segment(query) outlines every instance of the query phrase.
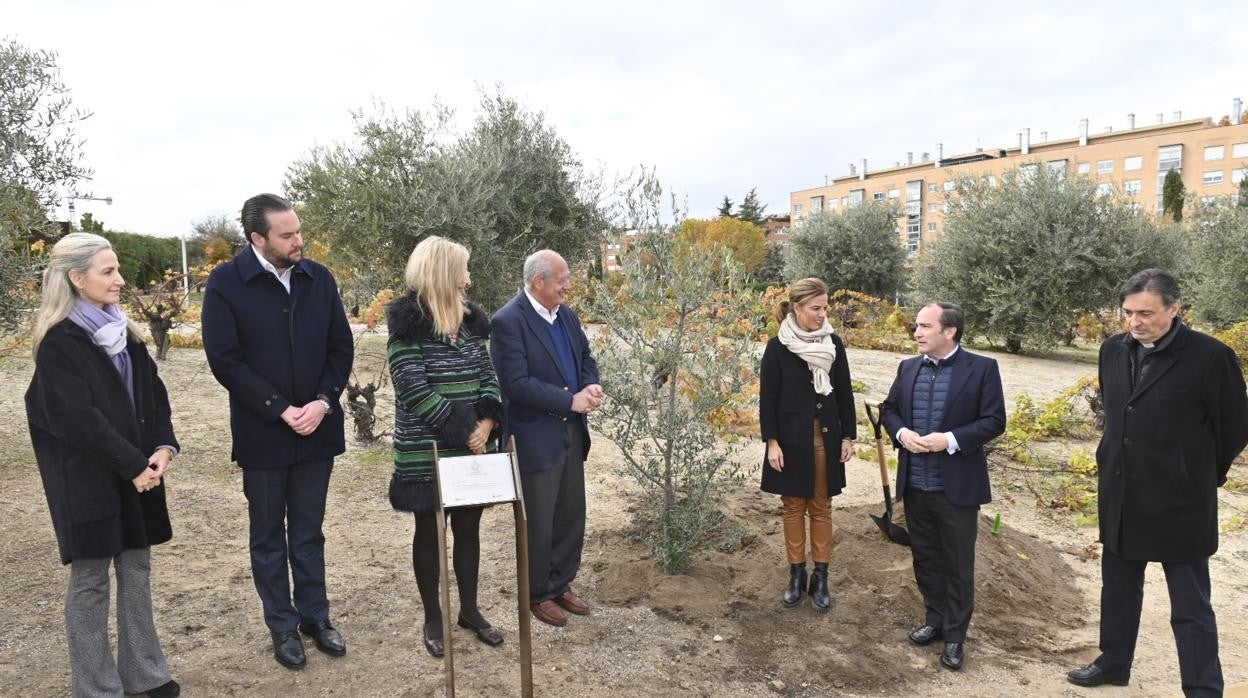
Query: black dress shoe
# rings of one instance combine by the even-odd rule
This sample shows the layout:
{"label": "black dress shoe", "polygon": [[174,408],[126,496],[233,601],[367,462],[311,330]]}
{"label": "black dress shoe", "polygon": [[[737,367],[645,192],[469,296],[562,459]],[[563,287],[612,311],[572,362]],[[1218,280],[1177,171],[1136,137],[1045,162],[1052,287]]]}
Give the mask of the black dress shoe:
{"label": "black dress shoe", "polygon": [[145,695],[151,698],[177,698],[180,694],[180,685],[174,680],[170,679],[168,682],[145,692]]}
{"label": "black dress shoe", "polygon": [[332,656],[339,657],[346,654],[346,647],[345,642],[340,633],[326,620],[312,622],[304,622],[299,625],[300,632],[314,639],[316,647],[321,651]]}
{"label": "black dress shoe", "polygon": [[1094,663],[1084,667],[1072,670],[1067,675],[1068,682],[1085,687],[1094,687],[1106,684],[1118,686],[1129,686],[1130,673],[1107,673]]}
{"label": "black dress shoe", "polygon": [[497,646],[503,643],[504,639],[501,633],[495,628],[487,623],[481,627],[473,625],[461,615],[457,618],[457,625],[462,628],[472,630],[480,641],[491,646]]}
{"label": "black dress shoe", "polygon": [[[445,651],[444,641],[442,637],[433,638],[430,634],[430,624],[425,624],[422,631],[423,643],[425,648],[433,657],[438,658],[444,657]],[[435,627],[441,629],[441,623],[437,623]]]}
{"label": "black dress shoe", "polygon": [[291,669],[302,669],[306,663],[306,657],[303,643],[297,631],[293,631],[272,632],[274,655],[279,664]]}
{"label": "black dress shoe", "polygon": [[948,669],[956,671],[961,669],[964,661],[964,643],[960,642],[946,642],[943,650],[940,656],[940,663]]}
{"label": "black dress shoe", "polygon": [[916,645],[925,646],[942,637],[942,631],[934,626],[924,624],[912,631],[908,635],[909,641]]}

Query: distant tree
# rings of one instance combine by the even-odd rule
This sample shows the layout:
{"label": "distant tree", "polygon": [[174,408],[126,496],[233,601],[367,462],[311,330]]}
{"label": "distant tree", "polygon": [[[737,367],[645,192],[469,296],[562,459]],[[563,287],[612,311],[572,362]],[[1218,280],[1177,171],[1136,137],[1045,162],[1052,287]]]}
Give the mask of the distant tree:
{"label": "distant tree", "polygon": [[129,286],[141,291],[164,281],[167,275],[181,269],[181,244],[177,238],[161,237],[131,233],[100,230],[99,234],[109,240],[119,259],[124,276]]}
{"label": "distant tree", "polygon": [[1046,168],[1037,168],[1025,177],[1017,169],[1004,174],[995,188],[982,181],[963,179],[945,196],[950,209],[945,219],[945,233],[920,258],[919,285],[922,299],[953,300],[967,311],[967,334],[1003,343],[1007,351],[1018,352],[1024,347],[1043,348],[1065,340],[1079,316],[1117,306],[1116,287],[1133,273],[1147,267],[1173,268],[1178,258],[1178,239],[1168,227],[1157,227],[1152,218],[1136,213],[1128,199],[1108,199],[1097,195],[1097,183],[1085,177],[1062,177]]}
{"label": "distant tree", "polygon": [[1237,206],[1222,205],[1199,208],[1193,216],[1195,224],[1191,226],[1192,246],[1188,272],[1192,279],[1189,285],[1196,313],[1201,319],[1220,330],[1248,319],[1248,208],[1243,205],[1243,196],[1241,183],[1241,200]]}
{"label": "distant tree", "polygon": [[24,311],[37,302],[39,258],[31,250],[31,242],[49,241],[59,234],[58,226],[46,216],[60,202],[60,195],[91,175],[91,171],[83,165],[80,141],[75,133],[75,124],[91,115],[72,106],[68,88],[62,83],[56,53],[32,49],[9,39],[0,39],[0,328],[12,329],[22,324],[26,316]]}
{"label": "distant tree", "polygon": [[783,283],[784,279],[785,255],[785,248],[781,243],[773,242],[767,242],[764,260],[755,272],[755,278],[761,281],[771,282],[775,284]]}
{"label": "distant tree", "polygon": [[1166,175],[1163,182],[1163,214],[1169,214],[1176,223],[1183,219],[1183,211],[1185,188],[1178,170],[1172,169]]}
{"label": "distant tree", "polygon": [[710,221],[698,219],[685,219],[677,229],[677,239],[682,242],[695,244],[703,248],[723,247],[731,251],[733,257],[746,271],[751,273],[763,263],[766,252],[765,247],[765,233],[761,227],[733,217],[722,217]]}
{"label": "distant tree", "polygon": [[729,217],[733,216],[732,210],[734,205],[730,198],[726,194],[718,210],[718,217]]}
{"label": "distant tree", "polygon": [[187,252],[189,263],[193,266],[215,263],[228,260],[246,244],[240,225],[224,214],[212,214],[192,222],[191,232],[188,238],[188,248]]}
{"label": "distant tree", "polygon": [[80,223],[80,227],[83,232],[87,232],[99,234],[105,232],[105,226],[103,221],[94,218],[93,213],[87,212],[82,215]]}
{"label": "distant tree", "polygon": [[760,204],[757,194],[756,188],[752,188],[747,194],[740,205],[737,217],[742,220],[747,221],[756,225],[762,225],[764,220],[766,205]]}
{"label": "distant tree", "polygon": [[1231,118],[1229,115],[1225,115],[1218,121],[1217,126],[1228,126],[1232,125]]}
{"label": "distant tree", "polygon": [[538,248],[554,248],[574,267],[585,262],[600,243],[605,225],[599,206],[601,181],[586,171],[570,147],[540,113],[529,111],[502,93],[483,93],[475,122],[467,134],[452,133],[450,112],[437,106],[429,113],[411,111],[398,116],[381,107],[377,114],[355,114],[355,138],[350,142],[315,148],[287,170],[286,191],[297,204],[306,233],[324,241],[333,257],[333,268],[349,272],[352,284],[366,299],[386,287],[400,288],[402,270],[413,247],[427,235],[435,234],[458,241],[471,249],[472,297],[488,309],[497,308],[521,287],[522,261]]}
{"label": "distant tree", "polygon": [[821,212],[808,217],[802,226],[791,231],[784,276],[791,281],[807,277],[821,277],[833,290],[844,289],[863,292],[876,297],[891,298],[904,287],[906,254],[900,242],[896,226],[896,210],[887,203],[868,202],[837,212]]}
{"label": "distant tree", "polygon": [[1237,202],[1237,206],[1242,209],[1248,209],[1248,168],[1243,169],[1244,175],[1238,186]]}

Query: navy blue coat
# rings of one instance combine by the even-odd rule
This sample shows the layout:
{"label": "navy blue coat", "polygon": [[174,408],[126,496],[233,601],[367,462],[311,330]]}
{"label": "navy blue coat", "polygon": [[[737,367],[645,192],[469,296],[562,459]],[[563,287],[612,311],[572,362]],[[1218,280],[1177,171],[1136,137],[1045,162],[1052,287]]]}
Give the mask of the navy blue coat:
{"label": "navy blue coat", "polygon": [[[206,285],[202,314],[202,329],[206,356],[215,378],[228,390],[233,444],[231,457],[243,468],[272,468],[331,458],[345,451],[343,411],[337,406],[351,370],[353,358],[353,339],[332,273],[323,266],[306,258],[293,265],[290,294],[276,277],[262,268],[251,246],[246,246],[236,257],[213,270]],[[301,406],[314,400],[323,394],[336,406],[311,435],[299,436],[280,417],[290,405]]]}
{"label": "navy blue coat", "polygon": [[67,319],[50,328],[37,351],[35,372],[25,398],[30,433],[58,543],[62,564],[80,559],[111,558],[127,549],[143,548],[169,541],[172,535],[164,483],[140,494],[131,481],[148,467],[148,459],[160,445],[177,448],[167,393],[145,345],[131,336],[126,344],[132,367],[134,400],[110,359],[82,328]]}
{"label": "navy blue coat", "polygon": [[[510,436],[515,436],[519,467],[522,472],[538,472],[553,467],[563,452],[565,427],[568,420],[574,420],[584,431],[584,458],[588,455],[590,440],[586,415],[571,411],[573,393],[561,371],[547,322],[538,315],[525,293],[521,291],[492,317],[490,351],[502,394],[505,416],[502,443]],[[560,304],[556,317],[565,330],[572,346],[581,387],[600,382],[598,368],[578,317],[569,307]]]}
{"label": "navy blue coat", "polygon": [[[964,506],[985,504],[992,500],[984,445],[1004,432],[1006,417],[1002,383],[997,362],[993,359],[972,353],[960,347],[952,359],[950,382],[944,410],[944,417],[934,432],[952,432],[960,449],[952,455],[944,451],[933,454],[941,470],[945,495],[951,503]],[[899,451],[899,464],[896,489],[899,497],[905,493],[910,454],[894,437],[902,427],[912,428],[912,401],[915,384],[923,356],[916,356],[901,362],[894,382],[885,401],[880,405],[880,418]]]}

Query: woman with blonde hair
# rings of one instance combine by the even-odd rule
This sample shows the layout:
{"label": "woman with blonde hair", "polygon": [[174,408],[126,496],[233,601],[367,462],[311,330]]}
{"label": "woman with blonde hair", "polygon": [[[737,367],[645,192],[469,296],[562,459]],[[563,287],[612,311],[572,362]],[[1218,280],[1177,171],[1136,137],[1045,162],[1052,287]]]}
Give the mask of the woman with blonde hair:
{"label": "woman with blonde hair", "polygon": [[[439,574],[433,465],[435,451],[440,458],[497,451],[497,431],[502,422],[502,406],[498,383],[487,350],[490,323],[484,312],[465,298],[471,282],[468,270],[469,251],[460,244],[432,235],[421,241],[410,255],[404,274],[409,293],[391,302],[387,309],[389,331],[388,360],[396,396],[394,437],[395,467],[388,494],[394,509],[413,512],[415,520],[412,548],[413,567],[424,611],[423,642],[430,655],[443,657],[442,614],[438,592]],[[448,513],[454,539],[453,562],[460,602],[457,625],[473,631],[479,640],[493,647],[503,642],[503,635],[483,618],[478,607],[479,527],[483,507],[457,508]]]}
{"label": "woman with blonde hair", "polygon": [[[149,696],[177,696],[181,688],[171,677],[154,625],[150,585],[150,547],[172,539],[163,478],[177,450],[167,392],[136,327],[119,307],[123,279],[117,257],[106,238],[86,233],[71,233],[52,247],[34,325],[35,372],[25,398],[30,432],[63,564],[70,566],[65,614],[73,696],[117,696],[145,693]],[[114,661],[109,639],[109,566],[115,567],[117,590],[117,655]]]}
{"label": "woman with blonde hair", "polygon": [[[840,493],[846,485],[845,462],[852,456],[856,425],[850,374],[843,342],[827,322],[828,287],[821,279],[805,278],[789,286],[788,297],[775,311],[780,324],[778,335],[767,343],[760,366],[760,410],[761,437],[767,444],[762,476],[762,491],[782,495],[784,535],[791,576],[781,598],[786,608],[798,606],[804,593],[808,593],[815,611],[826,613],[830,606],[827,578],[833,543],[830,497]],[[807,586],[806,559],[806,516],[810,516],[810,553],[815,567]]]}

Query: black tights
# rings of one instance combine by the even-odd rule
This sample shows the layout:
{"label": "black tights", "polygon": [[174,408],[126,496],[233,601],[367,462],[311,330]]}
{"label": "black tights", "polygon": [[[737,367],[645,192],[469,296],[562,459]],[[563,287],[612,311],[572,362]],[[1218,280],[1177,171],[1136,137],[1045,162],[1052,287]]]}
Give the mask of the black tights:
{"label": "black tights", "polygon": [[[460,616],[475,626],[482,627],[488,625],[479,612],[477,599],[479,561],[480,557],[479,528],[483,507],[454,509],[448,513],[453,541],[453,567],[458,588]],[[425,614],[425,631],[431,637],[440,638],[442,631],[442,613],[439,594],[439,551],[436,520],[436,514],[416,514],[412,546],[413,567]]]}

